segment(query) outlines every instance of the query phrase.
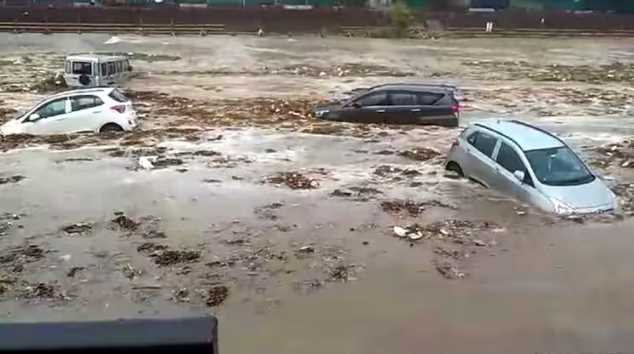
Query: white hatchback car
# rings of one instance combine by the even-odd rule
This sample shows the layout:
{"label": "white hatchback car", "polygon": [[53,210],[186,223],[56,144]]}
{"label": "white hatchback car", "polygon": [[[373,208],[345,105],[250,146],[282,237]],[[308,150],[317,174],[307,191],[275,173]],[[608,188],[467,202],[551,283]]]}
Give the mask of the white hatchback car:
{"label": "white hatchback car", "polygon": [[129,99],[125,97],[121,91],[115,88],[96,88],[80,90],[68,91],[48,97],[24,113],[6,123],[0,127],[0,133],[4,135],[11,134],[30,134],[37,135],[70,133],[84,131],[89,131],[97,133],[130,130],[137,126],[136,113]]}

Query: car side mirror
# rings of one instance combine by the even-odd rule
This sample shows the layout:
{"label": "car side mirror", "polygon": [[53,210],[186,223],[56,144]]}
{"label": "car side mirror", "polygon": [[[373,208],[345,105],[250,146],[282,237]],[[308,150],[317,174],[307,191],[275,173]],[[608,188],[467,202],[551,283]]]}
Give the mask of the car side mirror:
{"label": "car side mirror", "polygon": [[361,105],[360,104],[356,102],[352,102],[350,105],[351,107],[356,109],[361,108]]}
{"label": "car side mirror", "polygon": [[36,113],[29,115],[28,121],[27,119],[25,122],[33,122],[39,119],[40,119],[40,115]]}
{"label": "car side mirror", "polygon": [[521,182],[522,183],[524,183],[525,176],[525,172],[520,170],[516,170],[513,174],[517,180]]}

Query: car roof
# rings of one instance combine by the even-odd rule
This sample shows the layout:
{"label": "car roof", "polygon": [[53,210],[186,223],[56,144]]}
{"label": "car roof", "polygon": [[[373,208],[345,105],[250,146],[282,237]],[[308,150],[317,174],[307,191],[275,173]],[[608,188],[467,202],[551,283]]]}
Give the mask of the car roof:
{"label": "car roof", "polygon": [[452,92],[457,89],[455,86],[438,84],[412,83],[395,83],[391,84],[386,84],[370,87],[367,92],[382,90],[400,90],[416,92]]}
{"label": "car roof", "polygon": [[544,130],[521,121],[514,120],[490,119],[476,122],[473,125],[491,130],[513,141],[524,151],[553,148],[566,146],[561,140],[552,134]]}
{"label": "car roof", "polygon": [[39,103],[52,99],[59,98],[76,95],[87,94],[100,94],[98,93],[108,94],[116,88],[110,87],[103,87],[101,88],[95,88],[83,89],[71,90],[62,92],[48,96],[39,101]]}
{"label": "car roof", "polygon": [[66,57],[66,60],[77,61],[92,61],[96,60],[100,62],[116,60],[123,60],[128,59],[126,56],[116,55],[92,54],[79,54],[75,55],[70,55]]}

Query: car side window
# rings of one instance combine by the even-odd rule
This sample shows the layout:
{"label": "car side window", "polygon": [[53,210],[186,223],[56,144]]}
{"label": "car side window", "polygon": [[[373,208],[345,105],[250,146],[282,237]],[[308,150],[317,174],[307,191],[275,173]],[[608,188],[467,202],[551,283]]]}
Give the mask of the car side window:
{"label": "car side window", "polygon": [[497,143],[497,138],[489,134],[480,131],[476,136],[473,144],[475,148],[487,156],[492,157],[493,150],[494,150]]}
{"label": "car side window", "polygon": [[[478,132],[476,131],[472,133],[467,137],[467,140],[470,144],[475,146],[475,142],[477,138]],[[466,130],[465,131],[466,133]]]}
{"label": "car side window", "polygon": [[526,172],[526,169],[524,165],[519,156],[512,147],[505,143],[502,143],[496,159],[496,160],[503,168],[512,173],[516,171],[521,171]]}
{"label": "car side window", "polygon": [[525,165],[522,161],[520,157],[512,147],[507,144],[503,142],[497,155],[496,161],[505,169],[513,174],[516,171],[521,171],[525,173],[525,177],[524,182],[530,185],[533,185],[530,175],[529,175]]}
{"label": "car side window", "polygon": [[438,93],[437,93],[424,92],[417,95],[418,99],[418,104],[421,105],[432,105],[436,104],[439,100],[445,96],[444,94]]}
{"label": "car side window", "polygon": [[387,94],[384,92],[380,92],[378,93],[371,94],[360,98],[356,101],[356,103],[363,107],[370,106],[382,106],[387,105]]}
{"label": "car side window", "polygon": [[390,101],[392,106],[410,106],[417,105],[416,100],[416,96],[413,94],[406,92],[394,92],[390,93]]}
{"label": "car side window", "polygon": [[43,119],[59,115],[66,113],[66,102],[67,98],[62,98],[50,102],[39,108],[35,113],[39,115],[39,119]]}
{"label": "car side window", "polygon": [[99,97],[90,95],[83,96],[76,96],[71,98],[71,106],[72,112],[95,107],[102,105],[103,101]]}

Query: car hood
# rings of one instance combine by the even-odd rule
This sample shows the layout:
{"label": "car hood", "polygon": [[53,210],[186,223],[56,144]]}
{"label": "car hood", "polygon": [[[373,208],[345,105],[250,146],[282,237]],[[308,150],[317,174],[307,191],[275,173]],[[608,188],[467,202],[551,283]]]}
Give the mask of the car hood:
{"label": "car hood", "polygon": [[0,126],[0,134],[4,135],[13,134],[18,134],[23,133],[22,126],[20,121],[16,119],[13,119]]}
{"label": "car hood", "polygon": [[614,204],[614,195],[600,178],[595,178],[592,182],[585,184],[573,186],[552,186],[542,185],[542,190],[547,197],[556,199],[575,209],[586,209],[590,208],[610,206]]}

